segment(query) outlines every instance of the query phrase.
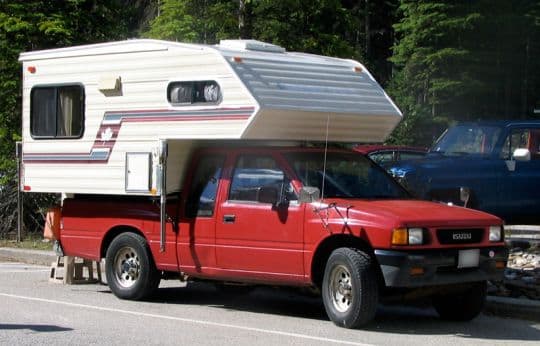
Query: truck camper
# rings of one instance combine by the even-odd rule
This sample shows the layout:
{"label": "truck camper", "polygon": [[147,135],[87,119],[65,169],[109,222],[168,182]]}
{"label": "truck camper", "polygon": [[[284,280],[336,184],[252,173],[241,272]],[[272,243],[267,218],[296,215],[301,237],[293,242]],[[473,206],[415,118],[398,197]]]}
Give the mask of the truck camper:
{"label": "truck camper", "polygon": [[501,219],[485,213],[453,206],[415,200],[381,168],[362,155],[349,150],[329,148],[328,143],[380,142],[387,137],[403,115],[365,67],[356,61],[287,51],[281,47],[253,40],[225,40],[214,46],[150,40],[125,41],[22,53],[20,59],[23,65],[23,98],[22,191],[62,193],[60,227],[56,236],[60,253],[98,261],[105,258],[107,282],[115,296],[125,299],[142,299],[156,292],[161,279],[175,273],[185,280],[212,280],[223,282],[311,287],[320,290],[328,317],[338,325],[349,328],[361,327],[374,317],[379,299],[393,292],[409,291],[429,295],[441,317],[458,320],[470,320],[482,310],[487,280],[501,277],[507,258]]}

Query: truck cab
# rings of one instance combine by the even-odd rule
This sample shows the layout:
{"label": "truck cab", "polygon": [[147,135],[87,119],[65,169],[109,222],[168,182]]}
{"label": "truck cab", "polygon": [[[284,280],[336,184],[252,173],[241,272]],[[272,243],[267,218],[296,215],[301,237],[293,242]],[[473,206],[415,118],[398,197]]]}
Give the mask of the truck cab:
{"label": "truck cab", "polygon": [[540,137],[540,121],[501,121],[462,123],[450,128],[438,139],[425,157],[419,160],[401,162],[390,168],[390,172],[397,178],[418,198],[451,203],[485,211],[499,216],[509,224],[539,224],[540,206]]}
{"label": "truck cab", "polygon": [[[181,193],[168,197],[165,251],[160,251],[159,209],[152,199],[124,199],[110,200],[96,196],[77,196],[64,200],[60,241],[65,254],[99,260],[105,257],[108,284],[118,297],[128,299],[141,299],[153,293],[164,273],[180,273],[184,279],[318,288],[329,316],[338,326],[359,327],[373,318],[379,299],[393,291],[413,291],[433,297],[434,305],[444,318],[469,320],[480,312],[485,296],[486,280],[501,278],[508,252],[504,246],[502,221],[497,217],[475,210],[412,199],[408,192],[370,159],[353,151],[302,147],[271,147],[231,146],[225,144],[194,150]],[[469,303],[465,307],[454,303],[464,299]]]}

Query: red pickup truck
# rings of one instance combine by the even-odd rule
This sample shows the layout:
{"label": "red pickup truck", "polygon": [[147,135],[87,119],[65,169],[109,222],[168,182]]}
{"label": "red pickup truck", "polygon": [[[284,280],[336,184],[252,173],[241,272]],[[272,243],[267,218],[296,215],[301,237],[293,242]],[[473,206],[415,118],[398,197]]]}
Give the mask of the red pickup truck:
{"label": "red pickup truck", "polygon": [[63,202],[60,241],[64,254],[96,260],[106,258],[106,277],[112,292],[122,299],[142,299],[155,292],[161,278],[177,272],[183,279],[320,288],[326,312],[335,324],[349,328],[361,327],[374,317],[379,299],[397,293],[412,292],[432,296],[434,305],[441,317],[456,320],[470,320],[480,313],[485,299],[487,280],[501,278],[507,259],[502,222],[499,218],[479,211],[437,203],[415,200],[381,168],[364,156],[352,151],[301,147],[249,147],[225,146],[202,148],[195,150],[181,193],[168,197],[165,248],[160,248],[160,206],[150,197],[126,197],[75,195]]}

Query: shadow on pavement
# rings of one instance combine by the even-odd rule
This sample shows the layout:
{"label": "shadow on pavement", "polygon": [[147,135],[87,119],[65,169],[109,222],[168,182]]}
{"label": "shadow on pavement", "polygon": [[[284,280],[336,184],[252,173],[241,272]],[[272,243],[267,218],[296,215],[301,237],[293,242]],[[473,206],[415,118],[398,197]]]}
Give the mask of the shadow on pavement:
{"label": "shadow on pavement", "polygon": [[472,339],[527,341],[536,341],[540,340],[540,324],[531,321],[514,319],[507,319],[493,316],[481,315],[469,322],[456,322],[441,320],[433,308],[429,307],[420,307],[401,305],[391,305],[389,306],[381,305],[378,310],[375,320],[363,329],[366,330],[396,334],[423,335],[454,335],[461,338]]}
{"label": "shadow on pavement", "polygon": [[36,325],[30,324],[0,324],[0,330],[19,330],[26,329],[37,332],[53,332],[72,331],[72,328],[68,328],[52,325],[46,325],[40,324]]}
{"label": "shadow on pavement", "polygon": [[[225,291],[216,288],[215,284],[197,282],[190,284],[186,287],[161,287],[151,299],[146,301],[150,303],[165,304],[196,305],[207,306],[235,311],[241,311],[295,317],[323,321],[328,321],[321,298],[306,295],[294,289],[265,287],[257,287],[251,290],[241,287],[236,292],[234,288]],[[495,340],[536,341],[540,340],[540,324],[530,321],[514,319],[507,319],[483,314],[469,322],[452,322],[441,320],[434,309],[425,304],[419,305],[385,305],[380,303],[375,320],[361,329],[367,331],[412,335],[454,335],[462,338]]]}

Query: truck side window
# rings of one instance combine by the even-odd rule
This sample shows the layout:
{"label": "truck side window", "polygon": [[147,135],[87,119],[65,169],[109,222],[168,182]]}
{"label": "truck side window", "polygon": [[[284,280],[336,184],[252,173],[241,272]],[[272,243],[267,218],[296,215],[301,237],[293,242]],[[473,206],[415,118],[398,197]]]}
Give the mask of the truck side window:
{"label": "truck side window", "polygon": [[531,158],[534,158],[536,153],[540,151],[540,149],[538,146],[538,137],[535,130],[525,129],[516,129],[511,131],[510,135],[506,139],[502,148],[500,156],[502,159],[509,160],[512,158],[512,154],[516,149],[521,148],[525,148],[530,150],[531,154]]}
{"label": "truck side window", "polygon": [[233,174],[229,195],[229,200],[244,201],[251,201],[255,202],[259,201],[259,193],[262,188],[274,188],[278,194],[284,193],[287,200],[298,200],[290,181],[285,175],[282,169],[277,164],[273,158],[266,156],[244,155],[239,158]]}
{"label": "truck side window", "polygon": [[209,217],[213,215],[219,180],[221,176],[222,168],[225,158],[224,156],[218,155],[204,156],[198,163],[193,176],[186,203],[185,213],[186,217],[197,217],[195,216]]}
{"label": "truck side window", "polygon": [[370,158],[377,163],[380,164],[394,161],[395,160],[394,153],[393,151],[381,151],[369,155]]}
{"label": "truck side window", "polygon": [[54,86],[34,87],[31,92],[30,117],[30,127],[31,135],[36,138],[81,138],[84,128],[84,88],[80,85],[63,85],[61,86]]}

